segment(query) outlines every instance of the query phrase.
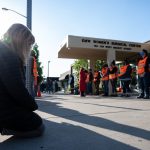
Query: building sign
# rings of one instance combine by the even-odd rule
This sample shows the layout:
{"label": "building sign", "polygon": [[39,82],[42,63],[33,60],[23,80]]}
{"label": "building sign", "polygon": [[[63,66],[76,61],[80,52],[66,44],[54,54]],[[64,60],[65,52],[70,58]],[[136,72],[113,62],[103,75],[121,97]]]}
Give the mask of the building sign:
{"label": "building sign", "polygon": [[92,43],[93,47],[98,48],[110,49],[121,50],[132,50],[132,48],[141,48],[141,44],[130,43],[124,42],[113,41],[101,40],[93,40],[85,38],[82,38],[81,41],[83,43]]}
{"label": "building sign", "polygon": [[68,38],[68,45],[66,45],[70,48],[84,48],[97,49],[101,49],[105,50],[112,49],[122,51],[128,51],[137,50],[141,50],[142,46],[142,44],[140,43],[131,42],[121,41],[112,40],[102,39],[93,38],[83,37],[69,35]]}

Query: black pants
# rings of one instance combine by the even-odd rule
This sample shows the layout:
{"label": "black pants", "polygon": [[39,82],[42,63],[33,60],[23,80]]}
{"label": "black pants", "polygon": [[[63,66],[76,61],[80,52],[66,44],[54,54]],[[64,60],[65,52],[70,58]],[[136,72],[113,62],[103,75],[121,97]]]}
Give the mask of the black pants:
{"label": "black pants", "polygon": [[97,95],[99,95],[99,87],[100,81],[95,81],[97,82],[94,82],[96,92],[95,90],[95,93]]}
{"label": "black pants", "polygon": [[116,90],[117,86],[117,78],[115,79],[110,79],[111,84],[112,88],[112,93],[114,93],[112,94],[117,93],[117,88]]}
{"label": "black pants", "polygon": [[130,93],[131,91],[130,87],[129,86],[131,82],[131,80],[121,80],[122,87],[123,89],[123,93]]}
{"label": "black pants", "polygon": [[80,96],[83,97],[85,96],[85,91],[80,91]]}

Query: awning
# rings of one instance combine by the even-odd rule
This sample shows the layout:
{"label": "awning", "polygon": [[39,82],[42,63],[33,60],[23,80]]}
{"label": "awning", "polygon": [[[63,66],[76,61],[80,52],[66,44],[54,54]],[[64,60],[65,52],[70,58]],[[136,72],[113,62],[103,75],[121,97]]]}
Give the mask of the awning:
{"label": "awning", "polygon": [[66,72],[60,75],[59,80],[60,81],[64,80],[69,77],[70,73],[70,71],[66,71]]}
{"label": "awning", "polygon": [[79,59],[89,59],[106,60],[107,58],[107,52],[110,51],[115,51],[116,55],[116,61],[121,61],[125,59],[126,58],[134,56],[143,49],[143,48],[148,50],[150,53],[150,43],[143,43],[124,41],[112,40],[106,39],[92,38],[88,37],[84,37],[68,35],[63,42],[60,47],[58,54],[58,58],[62,58]]}

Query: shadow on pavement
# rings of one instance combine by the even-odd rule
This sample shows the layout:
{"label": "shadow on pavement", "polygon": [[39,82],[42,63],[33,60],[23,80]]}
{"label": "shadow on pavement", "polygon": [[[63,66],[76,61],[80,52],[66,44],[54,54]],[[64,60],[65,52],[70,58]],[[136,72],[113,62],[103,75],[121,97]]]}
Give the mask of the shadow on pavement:
{"label": "shadow on pavement", "polygon": [[[110,130],[119,132],[129,134],[127,135],[132,135],[138,137],[143,138],[147,140],[150,140],[150,131],[149,131],[135,127],[130,126],[122,124],[112,121],[111,120],[100,117],[90,116],[79,112],[75,110],[70,109],[59,106],[60,103],[53,102],[47,101],[41,101],[39,100],[38,102],[39,106],[40,106],[44,103],[46,107],[42,107],[39,108],[39,110],[56,116],[61,117],[78,122],[94,126],[99,127]],[[119,110],[118,114],[120,112]],[[51,106],[49,107],[46,106]]]}
{"label": "shadow on pavement", "polygon": [[113,150],[111,149],[118,150],[138,150],[138,149],[129,145],[123,143],[104,136],[96,133],[87,129],[69,124],[63,123],[57,123],[45,120],[44,121],[46,126],[46,130],[43,136],[41,137],[29,139],[19,139],[12,137],[4,142],[0,143],[0,149],[3,150],[53,150]]}
{"label": "shadow on pavement", "polygon": [[103,107],[117,108],[118,108],[130,110],[134,110],[143,111],[143,109],[138,109],[127,107],[111,106],[112,105],[103,105],[91,103],[87,102],[89,103],[85,102],[80,102],[72,101],[65,99],[61,99],[65,101],[66,100],[68,101],[66,102],[73,103],[77,103],[82,104],[93,105]]}

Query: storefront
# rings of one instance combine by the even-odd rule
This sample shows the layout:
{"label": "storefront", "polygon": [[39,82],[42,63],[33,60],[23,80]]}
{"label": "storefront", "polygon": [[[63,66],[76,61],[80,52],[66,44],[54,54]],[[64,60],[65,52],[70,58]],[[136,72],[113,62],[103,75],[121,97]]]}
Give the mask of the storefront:
{"label": "storefront", "polygon": [[96,60],[105,60],[108,64],[108,65],[114,60],[118,61],[122,61],[127,58],[136,61],[136,57],[137,57],[139,52],[143,50],[141,49],[147,49],[150,54],[150,41],[148,41],[144,43],[133,42],[125,41],[114,40],[106,39],[92,38],[88,37],[84,37],[68,35],[64,40],[61,45],[58,54],[58,58],[80,59],[88,59],[89,61],[89,66],[93,71],[94,69],[94,68]]}

